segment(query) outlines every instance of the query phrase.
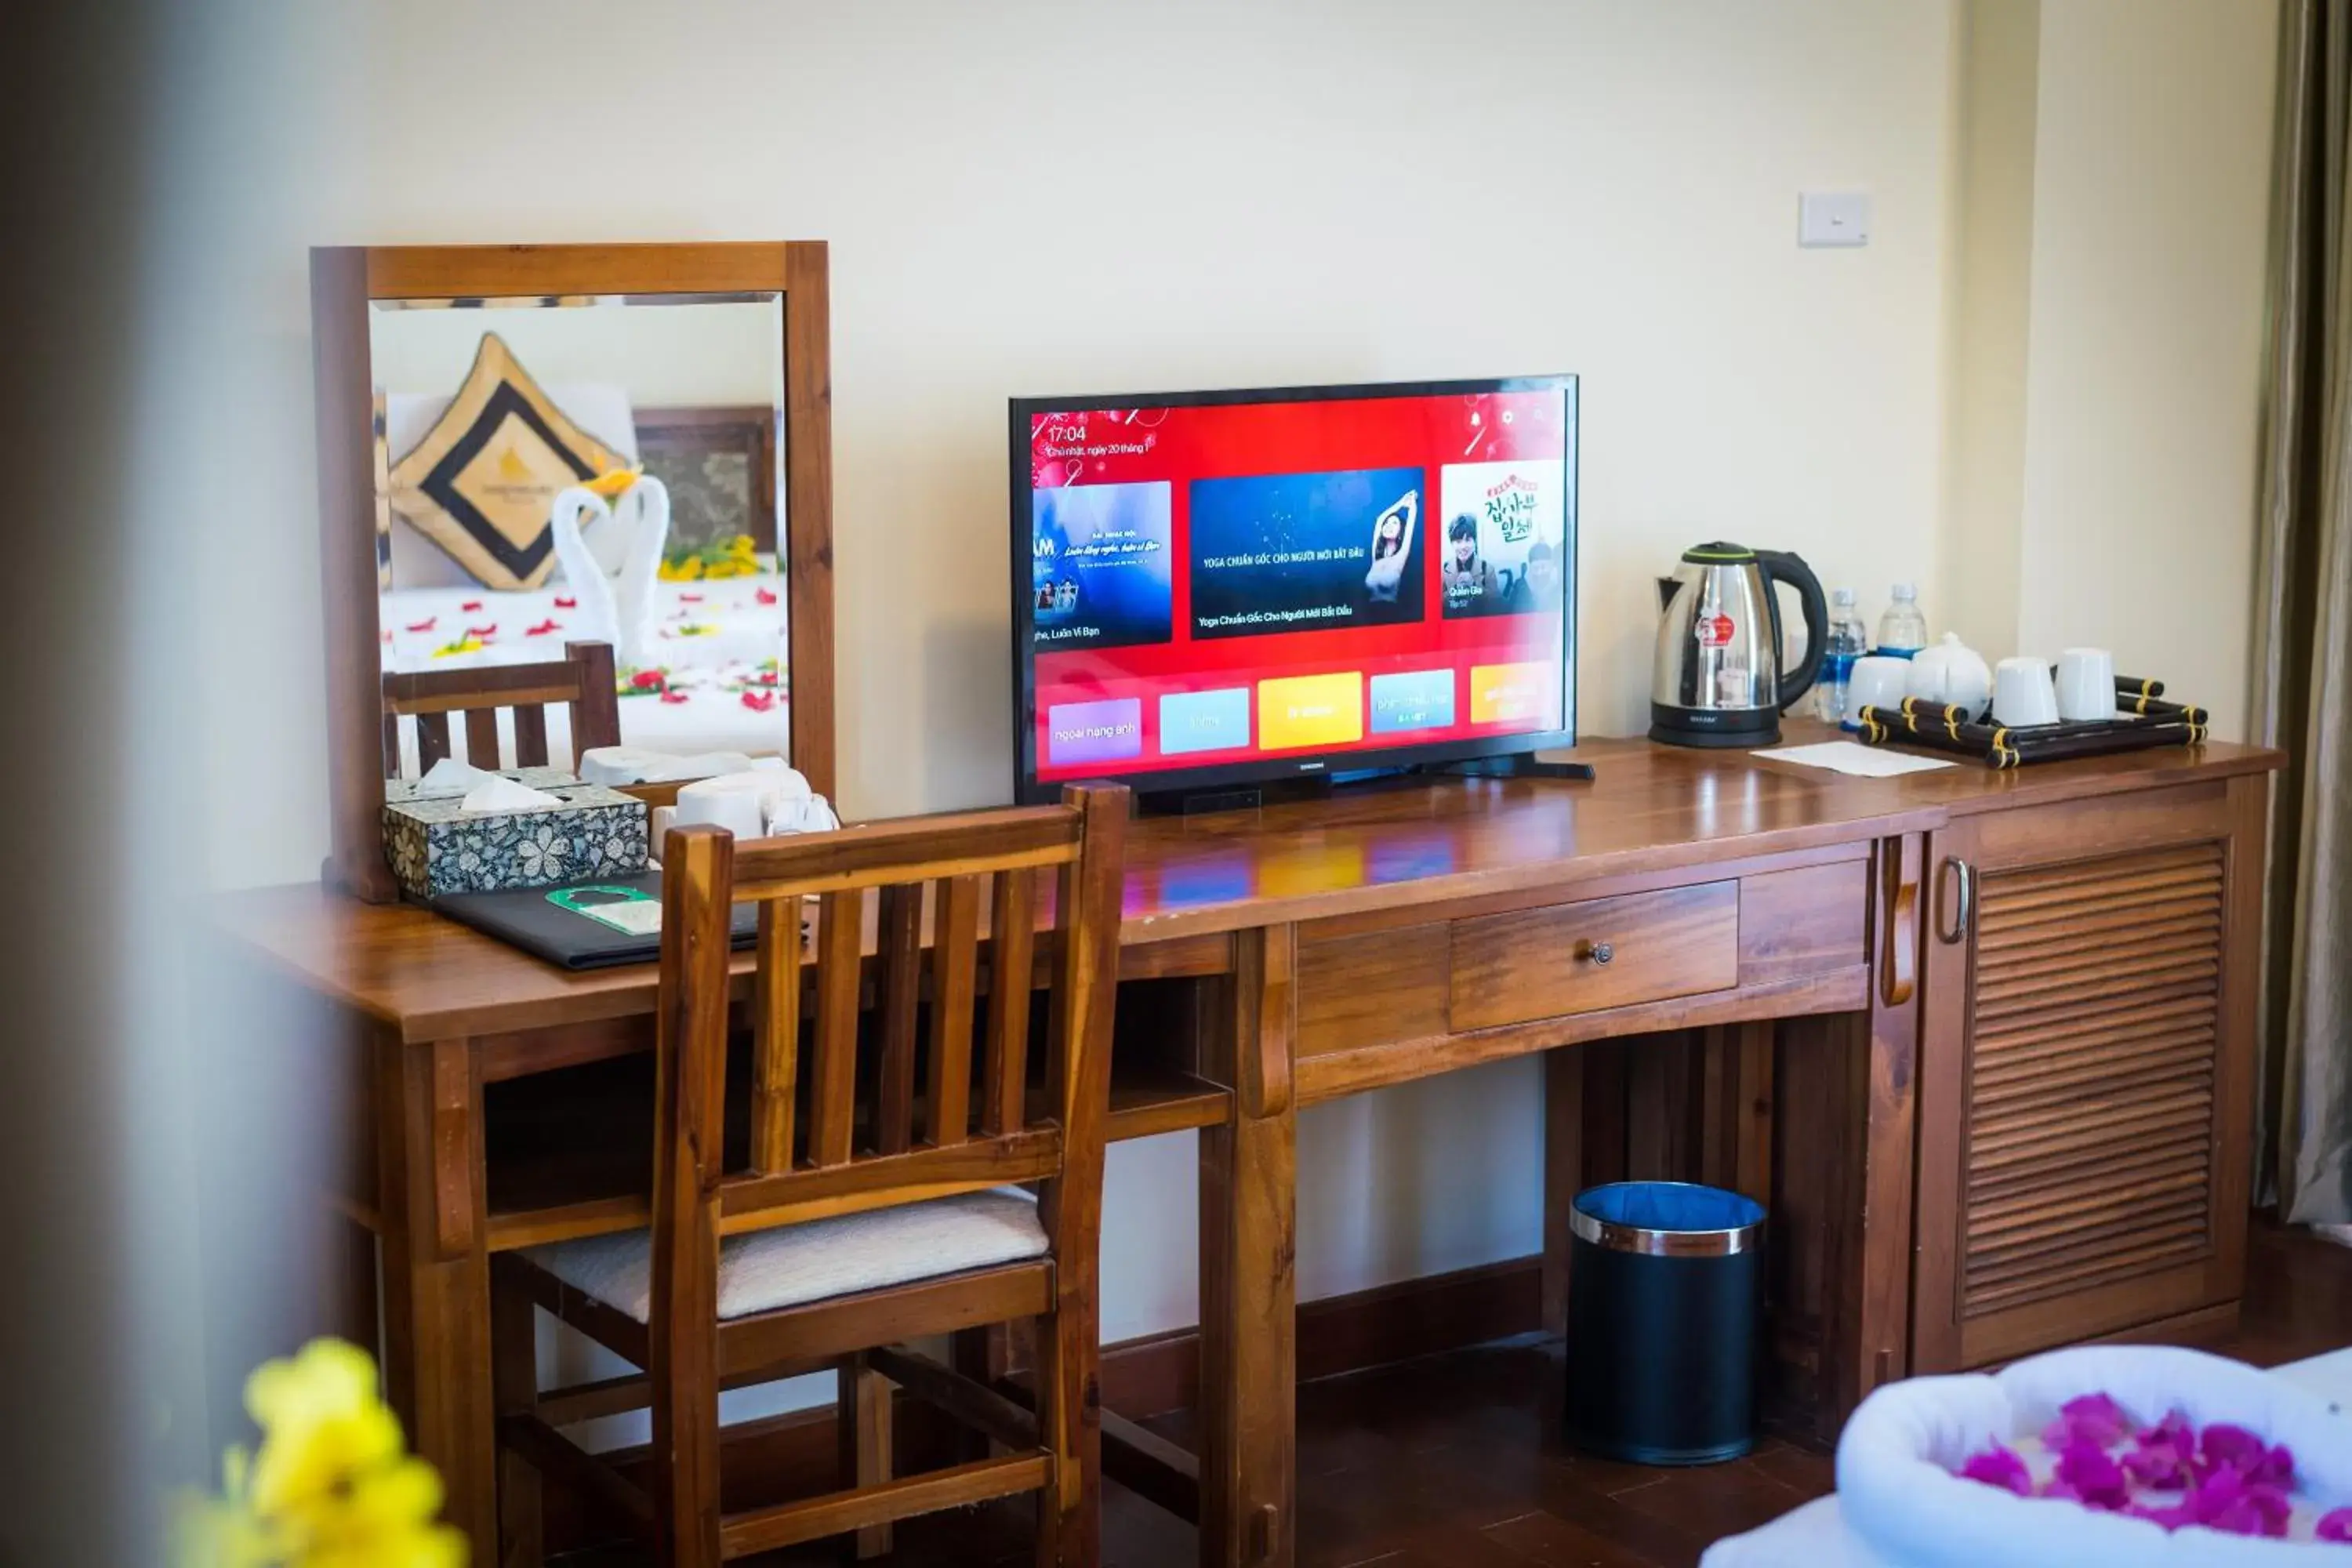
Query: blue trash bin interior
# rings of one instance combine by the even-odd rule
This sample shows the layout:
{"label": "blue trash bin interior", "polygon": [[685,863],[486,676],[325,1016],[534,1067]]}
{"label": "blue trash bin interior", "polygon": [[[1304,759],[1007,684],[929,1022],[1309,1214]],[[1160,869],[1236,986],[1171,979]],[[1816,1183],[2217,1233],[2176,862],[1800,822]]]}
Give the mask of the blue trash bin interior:
{"label": "blue trash bin interior", "polygon": [[1663,1182],[1626,1182],[1590,1189],[1574,1199],[1576,1209],[1602,1223],[1650,1231],[1681,1233],[1728,1231],[1757,1225],[1766,1217],[1763,1206],[1749,1197],[1733,1192],[1691,1184]]}

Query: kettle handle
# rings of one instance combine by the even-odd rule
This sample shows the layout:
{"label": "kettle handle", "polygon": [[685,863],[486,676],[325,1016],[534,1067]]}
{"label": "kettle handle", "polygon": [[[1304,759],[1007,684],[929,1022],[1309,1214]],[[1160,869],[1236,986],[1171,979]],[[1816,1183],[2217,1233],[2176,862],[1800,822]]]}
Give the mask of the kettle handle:
{"label": "kettle handle", "polygon": [[[1826,595],[1817,576],[1801,557],[1791,552],[1759,551],[1756,552],[1769,585],[1784,582],[1798,589],[1806,632],[1806,650],[1798,668],[1780,677],[1776,692],[1780,710],[1785,712],[1813,686],[1825,653],[1829,617]],[[1777,609],[1773,618],[1777,634]]]}

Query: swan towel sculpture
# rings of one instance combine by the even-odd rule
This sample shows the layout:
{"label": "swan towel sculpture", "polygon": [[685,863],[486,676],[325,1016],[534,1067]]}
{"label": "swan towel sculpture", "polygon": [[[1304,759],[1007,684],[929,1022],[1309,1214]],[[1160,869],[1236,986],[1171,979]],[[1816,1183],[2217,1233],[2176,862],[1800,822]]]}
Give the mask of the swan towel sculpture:
{"label": "swan towel sculpture", "polygon": [[[611,643],[621,664],[637,668],[648,665],[655,634],[655,586],[670,525],[670,501],[663,481],[631,468],[615,470],[558,493],[551,509],[551,530],[554,550],[566,580],[579,598],[579,637]],[[587,522],[601,521],[606,525],[596,531],[602,552],[591,550],[586,534]]]}

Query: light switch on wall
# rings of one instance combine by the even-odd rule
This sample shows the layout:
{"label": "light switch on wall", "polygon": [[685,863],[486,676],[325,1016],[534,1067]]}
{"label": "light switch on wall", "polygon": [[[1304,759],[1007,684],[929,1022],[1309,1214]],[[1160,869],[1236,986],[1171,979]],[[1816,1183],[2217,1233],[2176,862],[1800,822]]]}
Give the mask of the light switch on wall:
{"label": "light switch on wall", "polygon": [[1869,195],[1858,193],[1804,193],[1800,199],[1800,246],[1805,247],[1851,247],[1866,246],[1869,242],[1873,206]]}

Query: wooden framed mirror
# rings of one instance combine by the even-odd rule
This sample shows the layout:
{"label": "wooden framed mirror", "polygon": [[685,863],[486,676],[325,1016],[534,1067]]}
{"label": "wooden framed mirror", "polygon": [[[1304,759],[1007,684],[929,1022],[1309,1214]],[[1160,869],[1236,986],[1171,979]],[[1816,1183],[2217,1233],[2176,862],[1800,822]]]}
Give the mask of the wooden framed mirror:
{"label": "wooden framed mirror", "polygon": [[579,644],[609,648],[614,692],[513,716],[466,713],[464,760],[492,766],[572,757],[566,711],[593,714],[623,742],[668,752],[781,754],[822,794],[835,794],[827,250],[822,241],[673,245],[320,247],[310,257],[322,542],[332,845],[325,877],[372,901],[397,896],[381,848],[383,782],[455,750],[445,713],[410,719],[415,689],[459,686],[458,672],[480,671],[485,691],[530,691]]}

